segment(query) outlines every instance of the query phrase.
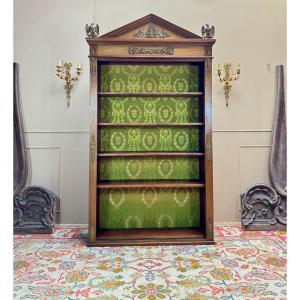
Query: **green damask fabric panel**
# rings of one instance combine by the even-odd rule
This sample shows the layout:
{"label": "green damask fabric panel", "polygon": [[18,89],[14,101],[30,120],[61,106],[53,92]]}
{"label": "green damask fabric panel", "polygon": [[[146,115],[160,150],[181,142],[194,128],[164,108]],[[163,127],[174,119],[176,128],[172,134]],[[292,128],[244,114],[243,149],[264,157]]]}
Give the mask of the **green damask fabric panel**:
{"label": "green damask fabric panel", "polygon": [[102,92],[198,92],[199,86],[199,69],[197,65],[185,64],[160,65],[154,64],[130,64],[126,65],[118,64],[102,64],[100,71],[100,88]]}
{"label": "green damask fabric panel", "polygon": [[110,123],[144,123],[148,124],[155,123],[178,123],[199,122],[199,99],[196,97],[101,97],[100,116],[100,121]]}
{"label": "green damask fabric panel", "polygon": [[155,151],[176,152],[180,151],[191,152],[195,152],[199,151],[199,132],[198,128],[190,127],[164,127],[160,128],[156,127],[154,128],[124,127],[102,127],[100,131],[100,152],[127,151]]}
{"label": "green damask fabric panel", "polygon": [[199,179],[199,158],[184,158],[180,157],[176,158],[168,157],[153,157],[139,158],[134,157],[130,158],[102,158],[100,163],[100,168],[98,168],[98,177],[101,180],[131,180],[135,179],[140,180],[144,180],[148,179],[151,180],[156,179],[160,180],[165,179]]}
{"label": "green damask fabric panel", "polygon": [[154,188],[134,189],[102,189],[100,193],[100,228],[105,229],[138,228],[168,228],[199,227],[200,223],[199,189],[193,188],[164,188],[158,189]]}

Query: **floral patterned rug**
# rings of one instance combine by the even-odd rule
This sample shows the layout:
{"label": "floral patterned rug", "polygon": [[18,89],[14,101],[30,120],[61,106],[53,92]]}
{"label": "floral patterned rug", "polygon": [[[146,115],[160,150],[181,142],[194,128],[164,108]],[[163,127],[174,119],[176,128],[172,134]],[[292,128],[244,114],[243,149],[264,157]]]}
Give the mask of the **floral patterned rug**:
{"label": "floral patterned rug", "polygon": [[143,299],[148,300],[168,299],[189,300],[210,300],[219,299],[223,300],[252,299],[268,300],[275,299],[286,300],[286,234],[282,232],[244,232],[238,225],[225,223],[215,225],[216,246],[179,246],[133,247],[90,248],[86,247],[87,228],[82,225],[65,225],[56,227],[54,235],[40,235],[14,236],[14,299],[53,299],[76,300],[80,299],[103,300]]}

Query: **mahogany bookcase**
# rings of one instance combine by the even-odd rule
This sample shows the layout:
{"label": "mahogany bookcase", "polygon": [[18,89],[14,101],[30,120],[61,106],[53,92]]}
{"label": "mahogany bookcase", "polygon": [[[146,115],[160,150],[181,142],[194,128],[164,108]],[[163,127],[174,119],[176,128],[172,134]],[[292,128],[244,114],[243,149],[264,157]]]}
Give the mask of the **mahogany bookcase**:
{"label": "mahogany bookcase", "polygon": [[214,244],[213,231],[213,182],[212,159],[212,86],[211,82],[212,64],[212,47],[216,40],[203,38],[154,15],[151,14],[99,37],[87,38],[90,50],[90,131],[89,154],[89,225],[88,246],[187,244]]}

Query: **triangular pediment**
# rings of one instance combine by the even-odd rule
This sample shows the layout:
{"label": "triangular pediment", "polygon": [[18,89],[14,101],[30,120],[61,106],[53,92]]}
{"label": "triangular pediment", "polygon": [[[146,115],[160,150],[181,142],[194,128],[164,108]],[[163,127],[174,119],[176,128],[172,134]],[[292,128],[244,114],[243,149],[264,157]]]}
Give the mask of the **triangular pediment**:
{"label": "triangular pediment", "polygon": [[110,32],[103,35],[100,37],[111,38],[117,38],[140,39],[162,39],[185,38],[202,38],[202,37],[163,19],[153,14],[150,14],[146,16],[130,23]]}

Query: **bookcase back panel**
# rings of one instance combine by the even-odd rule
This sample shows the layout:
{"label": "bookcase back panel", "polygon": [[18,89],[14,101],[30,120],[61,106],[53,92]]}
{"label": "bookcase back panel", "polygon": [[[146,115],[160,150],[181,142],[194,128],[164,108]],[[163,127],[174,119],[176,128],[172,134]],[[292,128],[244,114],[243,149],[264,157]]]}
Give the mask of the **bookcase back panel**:
{"label": "bookcase back panel", "polygon": [[122,158],[118,157],[119,158],[102,158],[98,168],[98,179],[103,180],[152,180],[156,179],[160,180],[167,179],[200,179],[200,175],[203,179],[204,170],[203,165],[203,158],[179,157],[176,158],[172,157],[147,157],[143,158],[137,157]]}
{"label": "bookcase back panel", "polygon": [[103,229],[140,228],[175,228],[196,227],[200,227],[200,205],[199,201],[200,193],[198,188],[153,188],[125,189],[116,188],[114,189],[103,189],[98,194],[101,200],[99,207],[99,227]]}
{"label": "bookcase back panel", "polygon": [[119,92],[117,93],[126,92],[198,92],[199,88],[199,68],[197,65],[189,64],[159,64],[124,64],[103,64],[100,69],[100,90],[103,92]]}
{"label": "bookcase back panel", "polygon": [[199,99],[195,97],[186,96],[188,97],[101,97],[100,110],[99,108],[100,117],[99,118],[101,122],[112,123],[142,123],[146,124],[157,123],[183,123],[203,121],[203,106],[199,106]]}
{"label": "bookcase back panel", "polygon": [[142,127],[127,127],[123,126],[114,128],[113,127],[103,128],[100,130],[99,137],[100,143],[99,147],[101,152],[139,151],[143,152],[148,151],[175,152],[181,151],[190,152],[199,151],[199,128],[187,127],[180,127],[172,128],[166,127],[160,128],[156,127],[151,129]]}

